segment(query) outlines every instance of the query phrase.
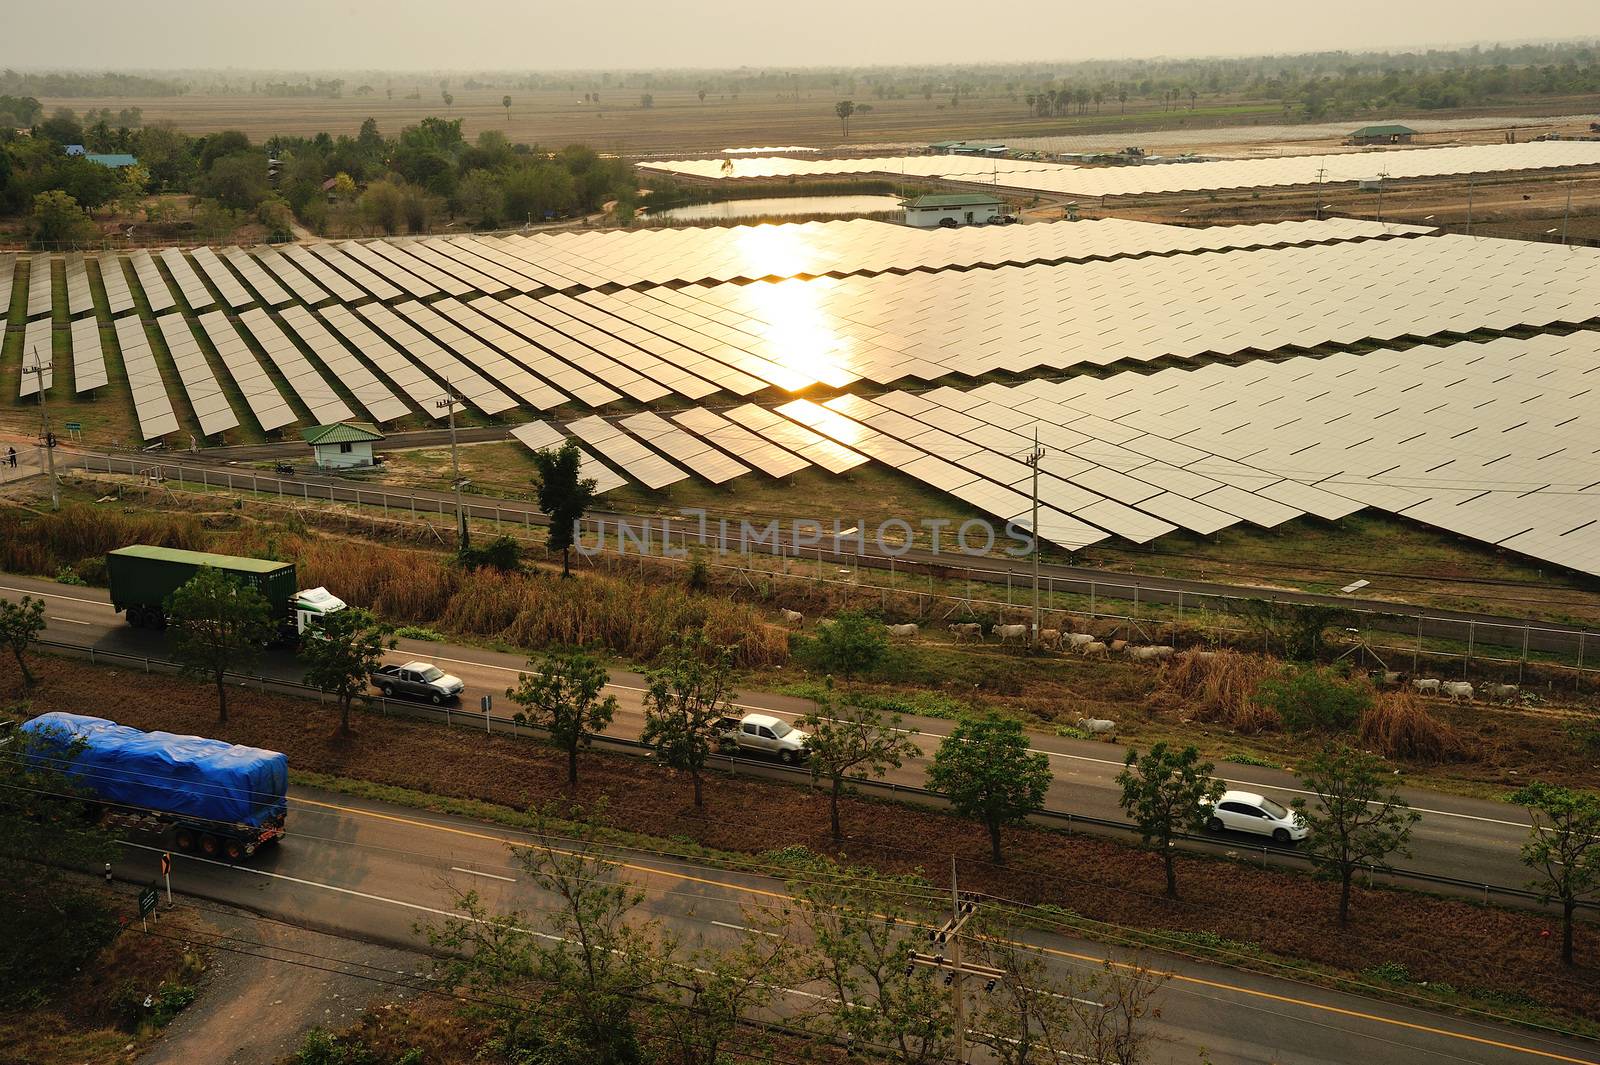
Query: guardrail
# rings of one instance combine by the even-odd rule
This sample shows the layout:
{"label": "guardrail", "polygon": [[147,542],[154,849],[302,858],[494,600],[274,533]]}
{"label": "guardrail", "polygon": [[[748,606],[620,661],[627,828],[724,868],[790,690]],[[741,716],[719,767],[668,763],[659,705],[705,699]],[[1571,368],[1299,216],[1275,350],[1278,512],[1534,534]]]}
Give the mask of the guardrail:
{"label": "guardrail", "polygon": [[[512,717],[368,694],[358,697],[358,705],[381,714],[443,723],[448,727],[482,728],[486,734],[497,732],[530,739],[541,735],[543,730],[517,723]],[[1540,896],[1531,890],[1469,880],[1419,870],[1362,865],[1367,882],[1386,879],[1445,887],[1481,900],[1487,906],[1497,897],[1540,904]],[[1300,850],[1266,844],[1255,845],[1182,832],[1174,837],[1194,848],[1238,861],[1237,855],[1248,850],[1253,864],[1257,853],[1264,869],[1275,859],[1291,865],[1309,866],[1312,860]],[[178,673],[178,662],[50,640],[37,640],[35,646],[99,661],[139,664],[145,672]],[[773,779],[810,779],[809,769],[718,752],[713,761],[734,773],[741,771]],[[1065,827],[1068,832],[1079,826],[1132,834],[1138,829],[1130,822],[1047,808],[1034,815],[1035,822]],[[302,683],[257,674],[227,673],[227,678],[249,688],[329,702],[328,692]],[[850,783],[865,790],[912,799],[924,804],[947,806],[947,796],[923,787],[853,776]],[[653,749],[639,740],[601,735],[593,737],[596,746],[648,757]],[[1580,901],[1579,909],[1600,912],[1600,901]]]}

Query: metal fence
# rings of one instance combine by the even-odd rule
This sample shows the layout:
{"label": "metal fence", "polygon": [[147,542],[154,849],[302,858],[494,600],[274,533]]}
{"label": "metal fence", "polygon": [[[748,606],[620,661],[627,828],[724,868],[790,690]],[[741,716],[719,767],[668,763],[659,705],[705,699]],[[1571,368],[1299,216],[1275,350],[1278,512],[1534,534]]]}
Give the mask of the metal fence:
{"label": "metal fence", "polygon": [[[892,618],[931,624],[973,619],[1024,621],[1031,617],[1032,581],[1028,567],[950,555],[935,562],[855,550],[776,543],[769,554],[725,553],[690,540],[683,555],[623,555],[612,548],[575,556],[581,564],[647,580],[668,570],[700,565],[760,597],[783,600],[774,583],[823,592],[830,609],[875,608]],[[1587,694],[1600,687],[1600,635],[1580,628],[1508,619],[1477,619],[1398,605],[1392,610],[1340,604],[1345,614],[1335,652],[1368,668],[1517,685]],[[1117,574],[1070,576],[1045,573],[1038,588],[1044,627],[1147,642],[1220,644],[1282,654],[1282,638],[1246,621],[1252,606],[1281,597],[1195,591],[1161,579]],[[377,518],[418,524],[430,517],[454,517],[455,499],[446,492],[402,491],[350,481],[314,481],[182,462],[165,454],[103,454],[81,456],[86,470],[131,475],[154,487],[177,483],[253,494],[270,503],[362,508]],[[531,502],[478,500],[463,503],[468,517],[538,548],[547,519]],[[583,542],[593,545],[617,518],[591,516],[581,524]],[[429,523],[442,544],[447,535]]]}
{"label": "metal fence", "polygon": [[[444,705],[439,706],[369,694],[357,698],[358,708],[385,717],[397,717],[529,739],[544,738],[545,731],[518,723],[510,716]],[[1488,904],[1503,900],[1524,904],[1540,902],[1538,893],[1523,888],[1483,883],[1419,870],[1362,866],[1365,881],[1407,882],[1445,888]],[[1176,837],[1193,849],[1243,863],[1303,867],[1311,862],[1302,850],[1265,843],[1249,844],[1203,835],[1180,834]],[[182,667],[169,660],[41,639],[36,645],[59,653],[83,657],[96,664],[111,663],[137,667],[148,673],[177,674]],[[722,753],[713,756],[712,765],[730,772],[797,782],[810,779],[809,769]],[[1070,831],[1080,828],[1136,835],[1138,828],[1129,822],[1080,814],[1068,809],[1045,809],[1033,817],[1036,822]],[[241,687],[327,703],[333,699],[328,693],[302,683],[258,674],[228,673],[227,680]],[[948,805],[945,795],[922,787],[860,776],[851,778],[852,785],[870,792],[940,806]],[[643,757],[653,757],[653,749],[639,740],[601,735],[593,738],[596,747]],[[1600,901],[1580,902],[1581,909],[1600,911]]]}

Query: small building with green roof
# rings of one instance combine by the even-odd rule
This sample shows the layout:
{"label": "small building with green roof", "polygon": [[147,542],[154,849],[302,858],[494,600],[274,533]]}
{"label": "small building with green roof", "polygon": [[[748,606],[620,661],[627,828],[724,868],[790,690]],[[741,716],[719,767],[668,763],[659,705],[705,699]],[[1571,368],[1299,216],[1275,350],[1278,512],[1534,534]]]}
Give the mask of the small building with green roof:
{"label": "small building with green roof", "polygon": [[385,436],[369,423],[343,422],[309,427],[302,430],[301,435],[312,448],[316,466],[339,469],[374,465],[373,445]]}
{"label": "small building with green roof", "polygon": [[925,195],[902,202],[906,224],[918,227],[932,227],[947,225],[983,224],[1006,216],[1005,203],[998,197],[982,193],[969,192],[963,193]]}
{"label": "small building with green roof", "polygon": [[1355,145],[1410,144],[1417,132],[1409,127],[1394,123],[1365,126],[1351,133],[1347,139],[1349,143]]}

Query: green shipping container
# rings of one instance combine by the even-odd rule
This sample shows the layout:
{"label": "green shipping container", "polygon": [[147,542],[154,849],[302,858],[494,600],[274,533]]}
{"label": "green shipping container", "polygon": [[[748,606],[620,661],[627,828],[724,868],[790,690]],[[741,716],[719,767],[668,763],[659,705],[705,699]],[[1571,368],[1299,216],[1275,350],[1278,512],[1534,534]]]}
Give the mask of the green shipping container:
{"label": "green shipping container", "polygon": [[120,612],[132,607],[138,612],[163,611],[166,599],[205,565],[229,574],[260,592],[268,602],[273,617],[281,622],[290,617],[292,601],[297,590],[295,564],[210,553],[140,545],[111,550],[107,555],[107,571],[113,608]]}

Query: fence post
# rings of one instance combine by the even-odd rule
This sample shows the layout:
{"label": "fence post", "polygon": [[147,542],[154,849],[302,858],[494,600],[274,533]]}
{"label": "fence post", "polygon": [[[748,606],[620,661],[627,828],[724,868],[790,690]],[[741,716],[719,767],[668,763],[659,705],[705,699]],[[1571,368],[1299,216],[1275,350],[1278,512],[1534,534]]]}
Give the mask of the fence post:
{"label": "fence post", "polygon": [[1519,668],[1518,681],[1519,685],[1523,682],[1525,669],[1528,656],[1530,629],[1529,624],[1525,623],[1524,628],[1524,637],[1522,647],[1521,657],[1519,661]]}
{"label": "fence post", "polygon": [[1463,669],[1462,676],[1464,680],[1467,676],[1471,658],[1474,650],[1475,632],[1475,621],[1468,620],[1468,638],[1467,649],[1463,661]]}

